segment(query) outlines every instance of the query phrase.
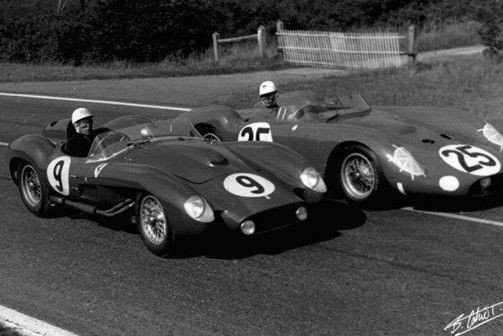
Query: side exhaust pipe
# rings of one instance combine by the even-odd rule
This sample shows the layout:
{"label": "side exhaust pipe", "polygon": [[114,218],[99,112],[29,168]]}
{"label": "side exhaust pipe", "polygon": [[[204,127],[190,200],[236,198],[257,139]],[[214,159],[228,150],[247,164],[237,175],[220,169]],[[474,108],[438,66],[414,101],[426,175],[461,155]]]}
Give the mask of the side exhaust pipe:
{"label": "side exhaust pipe", "polygon": [[60,205],[66,205],[83,212],[92,215],[96,214],[107,217],[113,217],[122,213],[133,207],[135,203],[132,199],[127,199],[119,203],[113,207],[107,210],[98,209],[94,206],[81,202],[72,201],[60,196],[50,196],[50,201]]}

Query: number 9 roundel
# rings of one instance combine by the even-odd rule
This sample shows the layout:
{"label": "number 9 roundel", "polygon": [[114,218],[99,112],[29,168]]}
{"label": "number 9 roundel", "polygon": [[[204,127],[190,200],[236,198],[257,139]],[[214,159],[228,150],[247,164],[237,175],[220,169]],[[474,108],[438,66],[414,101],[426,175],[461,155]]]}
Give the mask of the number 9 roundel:
{"label": "number 9 roundel", "polygon": [[236,173],[226,177],[223,183],[225,189],[229,192],[235,195],[243,197],[266,197],[273,192],[274,192],[275,188],[274,184],[268,180],[260,176],[254,174],[246,173]]}
{"label": "number 9 roundel", "polygon": [[54,190],[59,193],[68,197],[69,193],[69,174],[71,159],[69,156],[62,156],[57,158],[50,162],[47,169],[47,176],[49,183]]}

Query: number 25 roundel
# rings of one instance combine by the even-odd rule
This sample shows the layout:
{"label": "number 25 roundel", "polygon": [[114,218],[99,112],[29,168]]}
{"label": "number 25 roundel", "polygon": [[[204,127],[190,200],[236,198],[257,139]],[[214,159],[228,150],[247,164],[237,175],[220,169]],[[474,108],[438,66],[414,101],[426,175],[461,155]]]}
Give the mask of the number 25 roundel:
{"label": "number 25 roundel", "polygon": [[47,176],[49,183],[54,190],[59,193],[68,197],[69,193],[69,174],[71,159],[69,156],[62,156],[57,158],[50,162],[47,169]]}
{"label": "number 25 roundel", "polygon": [[463,172],[478,176],[486,176],[498,173],[500,171],[501,167],[500,161],[492,154],[480,148],[464,144],[460,144],[456,145],[450,145],[440,148],[439,152],[441,159],[454,168]]}
{"label": "number 25 roundel", "polygon": [[269,123],[263,122],[256,122],[258,123],[253,123],[246,126],[241,129],[238,135],[238,141],[256,141],[273,142],[271,128]]}

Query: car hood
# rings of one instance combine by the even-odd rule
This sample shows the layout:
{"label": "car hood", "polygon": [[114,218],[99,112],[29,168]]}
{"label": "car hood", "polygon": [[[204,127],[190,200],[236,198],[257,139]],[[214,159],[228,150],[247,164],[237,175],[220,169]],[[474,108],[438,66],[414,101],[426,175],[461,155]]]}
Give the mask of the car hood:
{"label": "car hood", "polygon": [[[215,210],[220,216],[229,229],[237,229],[242,222],[246,219],[251,219],[260,214],[264,214],[270,220],[278,223],[269,223],[280,226],[280,222],[288,222],[289,218],[293,220],[295,211],[300,206],[305,204],[303,199],[295,192],[296,186],[271,175],[266,175],[262,172],[257,171],[251,172],[248,171],[219,176],[205,183],[195,185],[194,188],[202,194],[208,200]],[[235,175],[245,175],[252,176],[254,180],[259,182],[263,189],[259,195],[254,195],[248,190],[241,188],[237,185]],[[263,221],[260,225],[267,224]]]}
{"label": "car hood", "polygon": [[128,154],[127,160],[132,163],[141,164],[148,164],[162,169],[174,175],[193,183],[203,183],[219,176],[227,174],[238,169],[245,169],[246,164],[230,152],[222,148],[208,144],[202,140],[184,139],[174,140],[159,141],[138,145],[136,149],[132,151]]}
{"label": "car hood", "polygon": [[335,122],[369,128],[379,132],[401,143],[431,143],[432,140],[440,144],[448,144],[453,142],[451,140],[474,143],[475,142],[487,144],[487,140],[479,130],[484,127],[484,122],[477,120],[471,120],[457,117],[453,110],[447,109],[392,107],[374,109],[372,112],[364,116],[347,118]]}

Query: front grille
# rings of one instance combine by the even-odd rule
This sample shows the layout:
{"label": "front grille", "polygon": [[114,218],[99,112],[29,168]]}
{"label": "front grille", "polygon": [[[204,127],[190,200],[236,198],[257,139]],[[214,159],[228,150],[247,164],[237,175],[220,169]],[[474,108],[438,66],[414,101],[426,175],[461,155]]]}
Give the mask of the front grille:
{"label": "front grille", "polygon": [[482,196],[486,195],[499,193],[503,191],[503,173],[501,173],[494,175],[490,176],[491,178],[491,185],[487,188],[483,190],[480,185],[480,181],[487,177],[482,178],[473,183],[469,190],[469,194],[472,196]]}
{"label": "front grille", "polygon": [[259,213],[248,218],[246,218],[255,222],[256,228],[255,233],[261,233],[274,230],[294,224],[300,222],[297,218],[295,213],[298,208],[305,205],[300,202],[299,203],[291,204]]}

